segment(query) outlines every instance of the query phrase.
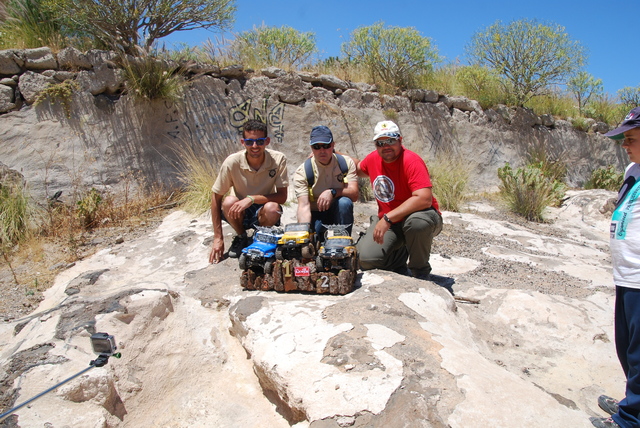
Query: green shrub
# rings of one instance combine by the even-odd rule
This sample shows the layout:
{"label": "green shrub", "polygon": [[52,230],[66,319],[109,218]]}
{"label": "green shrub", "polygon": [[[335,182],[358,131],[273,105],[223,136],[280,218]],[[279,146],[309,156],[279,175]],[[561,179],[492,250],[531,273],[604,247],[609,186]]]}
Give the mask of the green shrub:
{"label": "green shrub", "polygon": [[374,82],[382,86],[388,86],[387,92],[393,92],[390,88],[407,89],[416,87],[422,75],[431,73],[434,64],[440,61],[437,49],[432,43],[430,38],[424,37],[413,27],[385,27],[384,22],[379,22],[370,26],[359,27],[351,33],[349,40],[342,45],[342,52],[349,59],[363,66],[368,72]]}
{"label": "green shrub", "polygon": [[93,187],[85,196],[76,203],[76,214],[82,223],[85,229],[89,229],[95,226],[96,215],[103,198],[98,191]]}
{"label": "green shrub", "polygon": [[443,210],[459,212],[462,205],[466,199],[466,189],[469,176],[469,162],[450,153],[445,153],[437,155],[433,162],[429,162],[429,171],[433,186],[433,192],[436,196],[440,207]]}
{"label": "green shrub", "polygon": [[27,190],[22,184],[12,180],[8,180],[0,185],[0,245],[3,251],[19,242],[26,237],[32,230],[37,221],[38,215],[38,211],[32,203]]}
{"label": "green shrub", "polygon": [[317,50],[314,32],[301,32],[289,26],[275,27],[264,26],[240,33],[231,43],[228,50],[229,55],[245,66],[256,68],[275,66],[286,69],[295,69],[305,65]]}
{"label": "green shrub", "polygon": [[455,76],[460,94],[478,101],[484,110],[499,104],[511,104],[515,101],[505,90],[506,85],[495,72],[485,67],[476,65],[459,68]]}
{"label": "green shrub", "polygon": [[629,108],[626,104],[618,104],[614,98],[607,94],[595,96],[584,108],[583,111],[585,116],[592,118],[597,121],[603,122],[609,124],[610,126],[614,126],[619,122],[620,118],[625,117],[628,112]]}
{"label": "green shrub", "polygon": [[71,103],[73,96],[73,92],[79,89],[78,83],[74,80],[69,79],[57,84],[51,84],[38,94],[33,105],[39,105],[47,99],[53,104],[58,102],[62,105],[67,117],[70,117],[71,113]]}
{"label": "green shrub", "polygon": [[624,180],[624,172],[618,172],[613,165],[609,165],[609,166],[592,171],[591,176],[584,186],[585,189],[604,189],[614,191],[618,191]]}
{"label": "green shrub", "polygon": [[124,71],[127,91],[136,98],[149,100],[158,99],[162,99],[175,102],[181,99],[186,82],[178,66],[170,65],[166,62],[149,55],[138,58],[128,59],[125,58],[120,60]]}
{"label": "green shrub", "polygon": [[580,115],[577,107],[572,99],[564,94],[557,91],[550,91],[544,94],[536,96],[525,103],[525,107],[532,109],[536,115],[549,114],[559,118],[576,117]]}
{"label": "green shrub", "polygon": [[504,167],[498,169],[498,176],[502,183],[500,187],[500,195],[507,204],[510,210],[515,213],[524,217],[529,220],[540,222],[544,220],[542,214],[544,210],[547,206],[552,206],[559,205],[564,196],[565,189],[565,185],[559,181],[548,178],[541,169],[535,166],[529,165],[523,168],[519,168],[514,172],[508,163]]}
{"label": "green shrub", "polygon": [[591,126],[588,120],[582,117],[574,117],[576,118],[571,118],[571,123],[573,127],[581,131],[585,132],[589,132]]}

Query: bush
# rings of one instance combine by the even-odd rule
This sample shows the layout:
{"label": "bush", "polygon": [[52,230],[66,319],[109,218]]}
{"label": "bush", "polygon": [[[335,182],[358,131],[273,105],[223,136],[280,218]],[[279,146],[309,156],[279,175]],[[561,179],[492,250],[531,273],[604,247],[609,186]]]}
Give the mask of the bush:
{"label": "bush", "polygon": [[578,41],[571,40],[563,27],[553,23],[541,23],[535,20],[520,19],[505,25],[498,21],[485,29],[476,33],[467,47],[467,52],[473,63],[491,67],[509,83],[517,105],[522,106],[531,98],[540,95],[553,84],[562,84],[585,64],[587,59],[586,51]]}
{"label": "bush", "polygon": [[96,217],[100,203],[102,202],[102,197],[98,191],[93,187],[85,196],[76,203],[76,214],[85,229],[90,229],[96,225]]}
{"label": "bush", "polygon": [[624,172],[618,172],[613,165],[609,165],[609,166],[592,171],[591,176],[584,186],[585,189],[604,189],[618,192],[624,180]]}
{"label": "bush", "polygon": [[462,205],[466,199],[466,188],[469,176],[468,162],[461,158],[455,156],[451,153],[444,153],[437,156],[434,161],[429,164],[429,171],[433,186],[433,193],[435,194],[441,209],[455,212],[459,212]]}
{"label": "bush", "polygon": [[178,177],[183,184],[183,191],[180,197],[180,201],[186,211],[201,214],[211,207],[212,188],[218,173],[216,166],[211,161],[211,156],[207,155],[202,149],[195,149],[187,144],[176,147],[175,151],[178,156],[181,170]]}
{"label": "bush", "polygon": [[422,75],[432,72],[433,65],[440,61],[437,50],[429,38],[421,36],[415,28],[409,27],[384,27],[383,21],[373,25],[358,28],[351,33],[350,40],[342,45],[342,52],[350,60],[363,66],[368,72],[372,80],[376,83],[394,88],[405,89],[416,87]]}
{"label": "bush", "polygon": [[586,106],[583,110],[585,116],[590,117],[597,121],[603,122],[613,126],[619,122],[620,118],[625,117],[629,110],[628,106],[624,104],[618,104],[613,97],[607,94],[603,94],[594,97]]}
{"label": "bush", "polygon": [[38,94],[33,105],[39,105],[47,99],[52,103],[59,103],[62,105],[67,117],[71,117],[71,103],[74,91],[79,89],[79,86],[77,82],[69,79],[57,84],[51,84]]}
{"label": "bush", "polygon": [[127,91],[136,98],[149,100],[158,99],[162,99],[175,102],[181,99],[185,83],[185,79],[177,66],[170,65],[166,62],[149,55],[140,58],[128,59],[123,57],[120,61],[124,71]]}
{"label": "bush", "polygon": [[462,67],[455,73],[456,80],[460,93],[468,98],[477,100],[484,110],[499,104],[512,104],[514,100],[505,90],[506,85],[495,72],[485,67],[475,65],[473,66]]}
{"label": "bush", "polygon": [[8,180],[0,185],[0,245],[4,253],[7,248],[12,246],[24,239],[33,229],[37,222],[39,212],[31,202],[27,189],[20,182]]}
{"label": "bush", "polygon": [[511,211],[526,218],[527,220],[540,222],[544,220],[542,214],[544,210],[547,206],[559,205],[564,196],[565,185],[557,180],[553,180],[545,176],[544,172],[538,167],[530,165],[523,168],[519,168],[514,172],[508,163],[504,167],[498,169],[498,176],[502,183],[500,187],[500,195],[507,204]]}
{"label": "bush", "polygon": [[230,45],[227,54],[243,65],[254,68],[259,68],[267,66],[275,66],[286,69],[295,69],[306,64],[312,55],[317,51],[314,32],[300,32],[288,26],[276,27],[263,26],[240,33]]}

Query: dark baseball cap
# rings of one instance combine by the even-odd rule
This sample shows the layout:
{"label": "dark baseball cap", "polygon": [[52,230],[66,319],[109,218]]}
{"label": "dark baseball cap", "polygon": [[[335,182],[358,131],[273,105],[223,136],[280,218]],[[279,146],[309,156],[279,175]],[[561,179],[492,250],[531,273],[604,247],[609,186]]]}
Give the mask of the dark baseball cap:
{"label": "dark baseball cap", "polygon": [[617,128],[606,133],[604,135],[611,138],[615,140],[620,140],[624,138],[623,133],[630,130],[634,128],[640,127],[640,107],[636,107],[630,111],[623,121],[621,125]]}
{"label": "dark baseball cap", "polygon": [[332,133],[327,126],[317,126],[312,129],[310,136],[310,145],[319,144],[317,143],[324,144],[329,144],[333,142],[333,138]]}

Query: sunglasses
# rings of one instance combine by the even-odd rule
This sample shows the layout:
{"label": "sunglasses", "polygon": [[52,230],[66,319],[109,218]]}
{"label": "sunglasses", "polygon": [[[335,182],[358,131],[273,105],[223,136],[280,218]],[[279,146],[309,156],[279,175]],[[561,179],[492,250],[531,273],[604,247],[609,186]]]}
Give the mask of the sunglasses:
{"label": "sunglasses", "polygon": [[258,145],[259,146],[263,146],[265,143],[267,139],[268,138],[259,138],[257,139],[242,139],[243,144],[248,147],[252,147],[254,144],[254,143]]}
{"label": "sunglasses", "polygon": [[326,150],[331,148],[331,144],[314,144],[311,146],[313,150]]}
{"label": "sunglasses", "polygon": [[376,147],[382,147],[395,145],[398,141],[398,139],[394,138],[390,138],[388,139],[376,140],[375,143]]}

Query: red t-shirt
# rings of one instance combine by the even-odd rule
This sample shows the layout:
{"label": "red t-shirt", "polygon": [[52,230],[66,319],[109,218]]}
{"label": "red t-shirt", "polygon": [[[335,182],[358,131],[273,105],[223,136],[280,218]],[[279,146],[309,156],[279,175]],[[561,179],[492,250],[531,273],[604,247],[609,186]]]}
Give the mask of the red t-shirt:
{"label": "red t-shirt", "polygon": [[[369,154],[360,162],[360,167],[370,178],[372,188],[378,204],[378,217],[381,218],[383,214],[387,213],[401,205],[405,201],[411,197],[413,192],[419,189],[432,187],[432,185],[426,164],[418,154],[403,148],[399,158],[390,163],[384,162],[376,150]],[[439,206],[434,195],[432,201],[432,207],[439,212]]]}

